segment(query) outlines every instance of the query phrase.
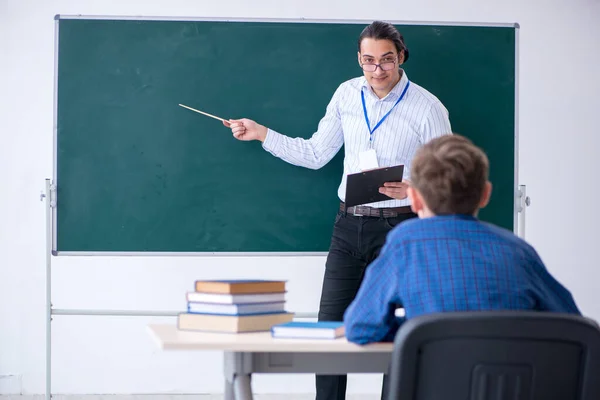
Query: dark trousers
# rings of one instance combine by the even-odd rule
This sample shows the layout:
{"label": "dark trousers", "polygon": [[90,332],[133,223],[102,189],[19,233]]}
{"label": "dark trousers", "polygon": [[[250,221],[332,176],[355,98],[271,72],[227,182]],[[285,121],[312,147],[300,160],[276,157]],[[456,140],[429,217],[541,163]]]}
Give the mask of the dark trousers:
{"label": "dark trousers", "polygon": [[[365,217],[357,217],[340,211],[336,218],[325,270],[318,317],[318,321],[342,321],[345,310],[355,298],[367,267],[378,255],[384,243],[388,232],[394,227],[405,220],[416,217],[413,213],[403,214],[393,218]],[[345,400],[347,380],[346,375],[335,376],[327,375],[316,375],[316,400]],[[383,377],[382,400],[387,392],[387,376]]]}

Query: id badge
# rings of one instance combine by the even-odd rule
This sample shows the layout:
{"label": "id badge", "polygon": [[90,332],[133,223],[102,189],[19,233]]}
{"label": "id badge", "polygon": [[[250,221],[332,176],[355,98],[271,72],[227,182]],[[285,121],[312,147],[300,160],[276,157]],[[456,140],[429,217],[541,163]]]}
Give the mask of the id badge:
{"label": "id badge", "polygon": [[373,148],[359,153],[359,167],[362,171],[374,169],[379,168],[376,152]]}

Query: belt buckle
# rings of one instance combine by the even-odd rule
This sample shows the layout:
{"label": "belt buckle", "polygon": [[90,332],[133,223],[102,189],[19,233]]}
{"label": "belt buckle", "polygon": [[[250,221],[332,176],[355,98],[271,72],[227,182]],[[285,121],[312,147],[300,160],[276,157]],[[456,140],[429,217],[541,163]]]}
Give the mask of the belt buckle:
{"label": "belt buckle", "polygon": [[356,206],[352,206],[354,207],[351,207],[353,211],[352,214],[352,215],[362,217],[360,216],[365,216],[362,214],[356,213]]}

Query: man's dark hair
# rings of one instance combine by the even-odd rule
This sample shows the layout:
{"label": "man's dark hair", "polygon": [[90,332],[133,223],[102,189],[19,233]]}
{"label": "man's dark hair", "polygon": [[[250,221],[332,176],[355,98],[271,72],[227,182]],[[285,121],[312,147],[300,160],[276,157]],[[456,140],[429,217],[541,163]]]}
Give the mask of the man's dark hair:
{"label": "man's dark hair", "polygon": [[400,33],[392,24],[380,21],[375,21],[363,29],[358,40],[358,50],[360,53],[363,39],[368,38],[379,40],[389,40],[393,42],[398,52],[404,52],[404,63],[409,59],[409,52],[404,42],[403,36]]}

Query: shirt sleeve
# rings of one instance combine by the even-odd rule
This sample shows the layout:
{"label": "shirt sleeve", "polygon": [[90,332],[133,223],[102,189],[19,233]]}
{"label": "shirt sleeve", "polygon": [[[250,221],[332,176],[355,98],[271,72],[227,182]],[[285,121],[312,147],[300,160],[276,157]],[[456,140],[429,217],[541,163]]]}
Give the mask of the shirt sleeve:
{"label": "shirt sleeve", "polygon": [[367,267],[364,279],[354,300],[346,311],[344,316],[345,334],[348,341],[359,344],[394,340],[395,335],[403,320],[396,317],[395,312],[397,305],[402,304],[397,286],[399,280],[397,276],[397,265],[402,263],[400,256],[388,242],[383,248],[381,253],[377,259]]}
{"label": "shirt sleeve", "polygon": [[288,137],[273,130],[269,129],[265,140],[263,143],[263,148],[273,155],[291,164],[312,169],[318,169],[324,166],[335,156],[342,146],[344,141],[339,109],[340,92],[343,86],[339,86],[327,107],[325,116],[319,122],[317,130],[310,139]]}
{"label": "shirt sleeve", "polygon": [[532,274],[531,280],[537,309],[543,311],[565,313],[581,315],[581,313],[577,306],[571,293],[551,275],[544,265],[538,254],[532,249],[533,254],[531,255],[533,268],[529,269]]}
{"label": "shirt sleeve", "polygon": [[436,101],[432,105],[430,109],[425,116],[421,129],[421,136],[422,144],[424,144],[435,138],[445,135],[452,134],[452,131],[449,119],[449,114],[447,110],[440,101]]}

